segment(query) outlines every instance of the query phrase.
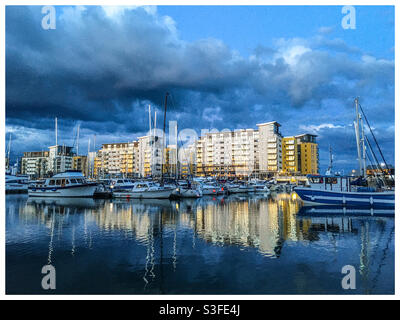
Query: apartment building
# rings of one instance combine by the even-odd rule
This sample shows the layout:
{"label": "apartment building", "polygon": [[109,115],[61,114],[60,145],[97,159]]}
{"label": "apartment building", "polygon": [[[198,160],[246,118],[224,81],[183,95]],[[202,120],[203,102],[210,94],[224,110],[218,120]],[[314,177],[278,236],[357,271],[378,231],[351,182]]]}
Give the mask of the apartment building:
{"label": "apartment building", "polygon": [[163,152],[165,152],[162,141],[162,137],[148,135],[148,136],[139,137],[138,146],[138,159],[139,157],[138,165],[139,173],[141,177],[145,177],[152,176],[154,177],[161,176],[162,168],[162,162],[165,161],[164,157]]}
{"label": "apartment building", "polygon": [[264,177],[276,174],[282,171],[282,136],[279,129],[281,125],[278,122],[274,121],[260,124],[257,124],[259,133],[259,139],[258,143],[259,153],[259,174]]}
{"label": "apartment building", "polygon": [[318,145],[316,141],[316,135],[310,134],[304,134],[296,136],[296,137],[300,152],[299,163],[299,167],[301,174],[319,174],[319,156]]}
{"label": "apartment building", "polygon": [[299,174],[303,175],[310,174],[318,174],[319,170],[319,161],[318,146],[316,140],[317,135],[308,134],[296,135],[298,136],[284,137],[282,141],[283,167],[282,172],[286,174]]}
{"label": "apartment building", "polygon": [[297,174],[301,173],[301,169],[299,165],[300,161],[301,161],[300,156],[300,149],[298,145],[297,140],[295,136],[287,137],[282,138],[282,172],[285,174]]}
{"label": "apartment building", "polygon": [[247,176],[258,173],[259,166],[258,153],[258,131],[253,129],[241,129],[243,130],[226,131],[215,133],[208,133],[197,141],[194,147],[196,154],[193,156],[196,160],[196,174],[199,176],[223,176],[227,177],[236,176]]}
{"label": "apartment building", "polygon": [[82,156],[73,156],[72,161],[72,169],[75,170],[81,171],[87,178],[88,176],[88,157],[86,156],[80,155]]}
{"label": "apartment building", "polygon": [[56,145],[49,147],[48,172],[52,174],[55,174],[67,171],[72,169],[72,165],[74,153],[73,152],[73,147],[67,146]]}
{"label": "apartment building", "polygon": [[97,155],[97,156],[94,160],[94,167],[95,175],[108,176],[119,176],[121,175],[133,177],[138,175],[139,171],[138,161],[139,149],[139,144],[136,140],[132,142],[118,143],[111,143],[103,144]]}
{"label": "apartment building", "polygon": [[26,175],[33,179],[45,177],[48,173],[49,157],[49,151],[39,151],[35,152],[25,152],[21,160],[21,174]]}

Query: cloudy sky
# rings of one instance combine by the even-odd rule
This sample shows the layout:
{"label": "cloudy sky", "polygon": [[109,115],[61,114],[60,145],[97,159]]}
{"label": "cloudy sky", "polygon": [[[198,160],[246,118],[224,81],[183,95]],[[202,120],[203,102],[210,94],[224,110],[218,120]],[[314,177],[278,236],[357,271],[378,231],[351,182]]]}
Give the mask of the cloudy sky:
{"label": "cloudy sky", "polygon": [[177,120],[179,128],[206,129],[223,129],[256,128],[257,123],[276,120],[282,125],[281,132],[286,136],[308,132],[319,135],[321,172],[325,171],[328,161],[328,146],[332,145],[336,170],[356,168],[356,147],[352,124],[355,116],[353,100],[358,95],[388,161],[394,163],[394,7],[356,7],[356,29],[342,29],[342,7],[124,7],[56,7],[56,30],[42,29],[42,6],[28,7],[8,6],[6,10],[6,132],[12,134],[11,154],[14,159],[24,151],[44,150],[55,143],[54,130],[54,116],[59,118],[59,143],[72,144],[76,133],[76,127],[80,124],[80,150],[87,152],[89,139],[96,135],[96,149],[103,143],[129,141],[145,134],[148,129],[147,105],[158,110],[158,127],[162,122],[163,102],[166,91],[172,95],[167,120]]}

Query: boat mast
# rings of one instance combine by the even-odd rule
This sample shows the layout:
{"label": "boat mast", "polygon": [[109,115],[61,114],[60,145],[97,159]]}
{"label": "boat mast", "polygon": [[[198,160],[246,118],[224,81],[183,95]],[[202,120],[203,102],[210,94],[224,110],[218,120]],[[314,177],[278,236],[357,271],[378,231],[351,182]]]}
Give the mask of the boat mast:
{"label": "boat mast", "polygon": [[11,146],[12,136],[10,131],[9,137],[9,141],[7,154],[7,158],[10,159],[10,154]]}
{"label": "boat mast", "polygon": [[57,147],[58,143],[58,134],[57,121],[57,117],[55,117],[55,144]]}
{"label": "boat mast", "polygon": [[77,156],[79,156],[79,136],[80,128],[80,124],[78,124],[77,131]]}
{"label": "boat mast", "polygon": [[358,98],[356,98],[355,101],[356,116],[356,120],[354,123],[356,138],[357,149],[359,166],[359,174],[363,176],[364,176],[363,170],[362,159],[360,144],[360,129],[359,131],[360,125],[360,116],[359,111]]}
{"label": "boat mast", "polygon": [[164,160],[164,155],[165,135],[166,121],[167,103],[169,93],[167,91],[165,98],[164,116],[163,131],[162,148],[161,154],[162,154],[161,172],[161,184],[163,184],[163,178]]}

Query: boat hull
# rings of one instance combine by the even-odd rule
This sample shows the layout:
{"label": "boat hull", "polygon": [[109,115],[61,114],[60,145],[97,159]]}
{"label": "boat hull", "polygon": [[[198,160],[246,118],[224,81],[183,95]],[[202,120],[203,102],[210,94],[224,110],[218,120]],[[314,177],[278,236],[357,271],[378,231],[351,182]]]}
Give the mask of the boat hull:
{"label": "boat hull", "polygon": [[363,207],[386,208],[394,208],[395,204],[395,197],[394,192],[341,192],[322,190],[318,190],[310,188],[295,188],[294,190],[302,200],[305,205],[324,205],[354,207]]}
{"label": "boat hull", "polygon": [[165,190],[144,191],[119,192],[113,192],[113,197],[116,198],[123,198],[144,199],[168,199],[172,194],[172,192],[176,189],[169,189]]}
{"label": "boat hull", "polygon": [[70,187],[50,188],[52,187],[33,187],[28,189],[28,195],[31,197],[89,197],[93,197],[95,191],[97,187],[97,184],[85,184],[87,185],[82,185]]}

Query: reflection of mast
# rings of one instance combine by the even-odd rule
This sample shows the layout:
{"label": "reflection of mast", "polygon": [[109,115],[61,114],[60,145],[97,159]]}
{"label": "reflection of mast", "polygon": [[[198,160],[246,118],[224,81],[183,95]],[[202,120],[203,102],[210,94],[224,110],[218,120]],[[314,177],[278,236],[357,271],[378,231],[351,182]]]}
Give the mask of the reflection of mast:
{"label": "reflection of mast", "polygon": [[53,211],[51,223],[51,230],[49,246],[48,263],[48,265],[51,265],[52,261],[53,243],[54,232],[55,218],[55,207],[53,207]]}
{"label": "reflection of mast", "polygon": [[370,242],[369,235],[369,223],[370,222],[366,221],[365,225],[362,226],[361,231],[361,242],[360,263],[360,267],[359,271],[363,281],[365,285],[364,284],[365,290],[365,294],[369,294],[369,289],[367,285],[368,284],[369,270],[370,272],[369,247]]}

